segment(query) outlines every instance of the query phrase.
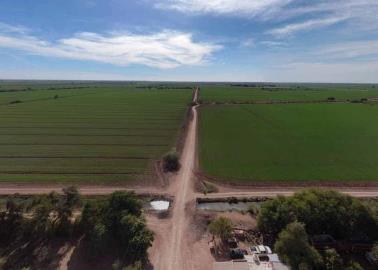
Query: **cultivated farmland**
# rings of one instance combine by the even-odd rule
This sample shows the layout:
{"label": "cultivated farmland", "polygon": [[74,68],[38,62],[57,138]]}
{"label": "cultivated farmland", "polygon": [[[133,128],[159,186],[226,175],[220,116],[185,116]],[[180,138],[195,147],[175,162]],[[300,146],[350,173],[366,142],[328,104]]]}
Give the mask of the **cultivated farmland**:
{"label": "cultivated farmland", "polygon": [[235,183],[265,183],[272,182],[277,183],[340,182],[347,183],[376,182],[378,178],[378,115],[378,104],[359,104],[343,103],[335,104],[323,103],[321,104],[284,104],[262,105],[218,105],[204,106],[200,108],[199,138],[199,156],[201,169],[205,174]]}
{"label": "cultivated farmland", "polygon": [[23,87],[11,87],[12,91],[4,91],[10,87],[2,85],[0,89],[0,108],[1,112],[0,123],[0,182],[60,182],[111,183],[117,182],[128,183],[137,179],[150,179],[153,162],[175,146],[192,94],[191,90],[172,90],[137,89],[131,85],[110,85],[93,83],[84,87],[45,85],[39,89],[18,91]]}
{"label": "cultivated farmland", "polygon": [[258,85],[251,87],[245,87],[216,84],[201,85],[201,90],[200,101],[204,103],[237,103],[260,102],[283,101],[303,101],[307,102],[312,101],[326,101],[330,98],[334,98],[337,101],[358,101],[362,99],[374,99],[378,98],[378,87],[375,85],[351,85],[333,84],[329,85],[325,84],[304,84],[294,85],[286,84],[270,86]]}

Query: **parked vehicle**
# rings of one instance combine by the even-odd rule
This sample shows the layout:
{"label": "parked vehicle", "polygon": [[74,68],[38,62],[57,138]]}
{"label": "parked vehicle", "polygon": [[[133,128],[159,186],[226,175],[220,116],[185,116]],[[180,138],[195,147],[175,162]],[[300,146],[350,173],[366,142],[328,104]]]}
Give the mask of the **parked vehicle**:
{"label": "parked vehicle", "polygon": [[247,255],[247,251],[239,248],[235,248],[230,250],[230,258],[234,260],[241,259],[243,259],[245,254],[246,255]]}
{"label": "parked vehicle", "polygon": [[228,239],[227,242],[228,246],[231,248],[237,248],[238,246],[238,242],[236,238],[234,237],[232,237]]}
{"label": "parked vehicle", "polygon": [[272,254],[272,252],[269,246],[259,245],[257,246],[252,246],[250,249],[251,253],[254,254]]}
{"label": "parked vehicle", "polygon": [[378,258],[372,253],[374,252],[367,252],[365,255],[365,257],[367,260],[371,265],[378,266]]}

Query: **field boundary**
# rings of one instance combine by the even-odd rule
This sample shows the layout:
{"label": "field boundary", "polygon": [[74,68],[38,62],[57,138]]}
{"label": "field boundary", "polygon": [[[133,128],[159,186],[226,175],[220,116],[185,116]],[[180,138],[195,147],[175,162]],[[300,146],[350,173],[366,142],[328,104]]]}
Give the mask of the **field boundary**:
{"label": "field boundary", "polygon": [[[348,188],[357,188],[378,187],[378,180],[366,181],[368,182],[356,181],[357,182],[351,181],[346,182],[343,180],[333,182],[311,180],[300,180],[281,182],[268,181],[264,182],[259,182],[259,180],[251,180],[229,179],[213,176],[206,174],[199,170],[194,173],[199,181],[205,181],[222,187],[231,188],[249,188],[256,187],[254,188],[263,187],[288,187],[292,188],[299,187],[297,188],[312,187],[330,187],[339,188],[343,187]],[[242,183],[242,181],[251,181],[248,183]]]}
{"label": "field boundary", "polygon": [[[192,108],[188,103],[185,115],[180,129],[178,132],[179,132],[175,146],[176,147],[176,151],[181,155],[185,144],[188,129],[192,116]],[[194,99],[196,89],[193,89],[191,101],[192,100]]]}
{"label": "field boundary", "polygon": [[366,100],[368,101],[354,100],[333,100],[335,101],[327,100],[261,100],[251,101],[253,100],[247,101],[230,101],[226,102],[218,101],[200,101],[201,106],[216,106],[229,105],[227,106],[236,105],[263,105],[286,104],[317,104],[321,103],[336,104],[346,104],[344,103],[353,104],[368,104],[373,102],[377,102],[377,99],[370,99]]}

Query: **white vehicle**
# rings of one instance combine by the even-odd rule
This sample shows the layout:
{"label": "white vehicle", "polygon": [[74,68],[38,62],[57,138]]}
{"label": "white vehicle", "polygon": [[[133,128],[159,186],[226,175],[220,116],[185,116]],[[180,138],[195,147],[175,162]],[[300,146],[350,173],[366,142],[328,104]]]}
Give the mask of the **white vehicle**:
{"label": "white vehicle", "polygon": [[259,246],[252,246],[250,249],[252,254],[272,254],[272,252],[270,248],[270,247],[262,245],[257,245]]}
{"label": "white vehicle", "polygon": [[378,265],[378,258],[375,256],[374,256],[373,252],[367,252],[365,255],[366,259],[368,260],[370,264],[374,265]]}

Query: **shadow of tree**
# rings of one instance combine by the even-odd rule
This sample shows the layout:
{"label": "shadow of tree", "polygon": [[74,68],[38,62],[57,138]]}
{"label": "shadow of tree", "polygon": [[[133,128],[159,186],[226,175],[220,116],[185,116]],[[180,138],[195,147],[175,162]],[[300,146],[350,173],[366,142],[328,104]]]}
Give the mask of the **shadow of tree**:
{"label": "shadow of tree", "polygon": [[32,269],[44,269],[48,270],[57,269],[59,265],[60,260],[67,250],[66,246],[70,243],[65,239],[43,240],[33,241],[29,241],[26,239],[17,241],[3,250],[2,255],[6,259],[2,269],[17,270],[21,269],[24,267],[29,267]]}
{"label": "shadow of tree", "polygon": [[115,248],[109,247],[109,252],[100,256],[93,258],[88,257],[88,245],[86,241],[80,241],[73,254],[72,255],[70,260],[68,264],[68,270],[78,270],[76,269],[84,270],[108,270],[106,269],[113,270],[112,265],[119,257],[119,251]]}

